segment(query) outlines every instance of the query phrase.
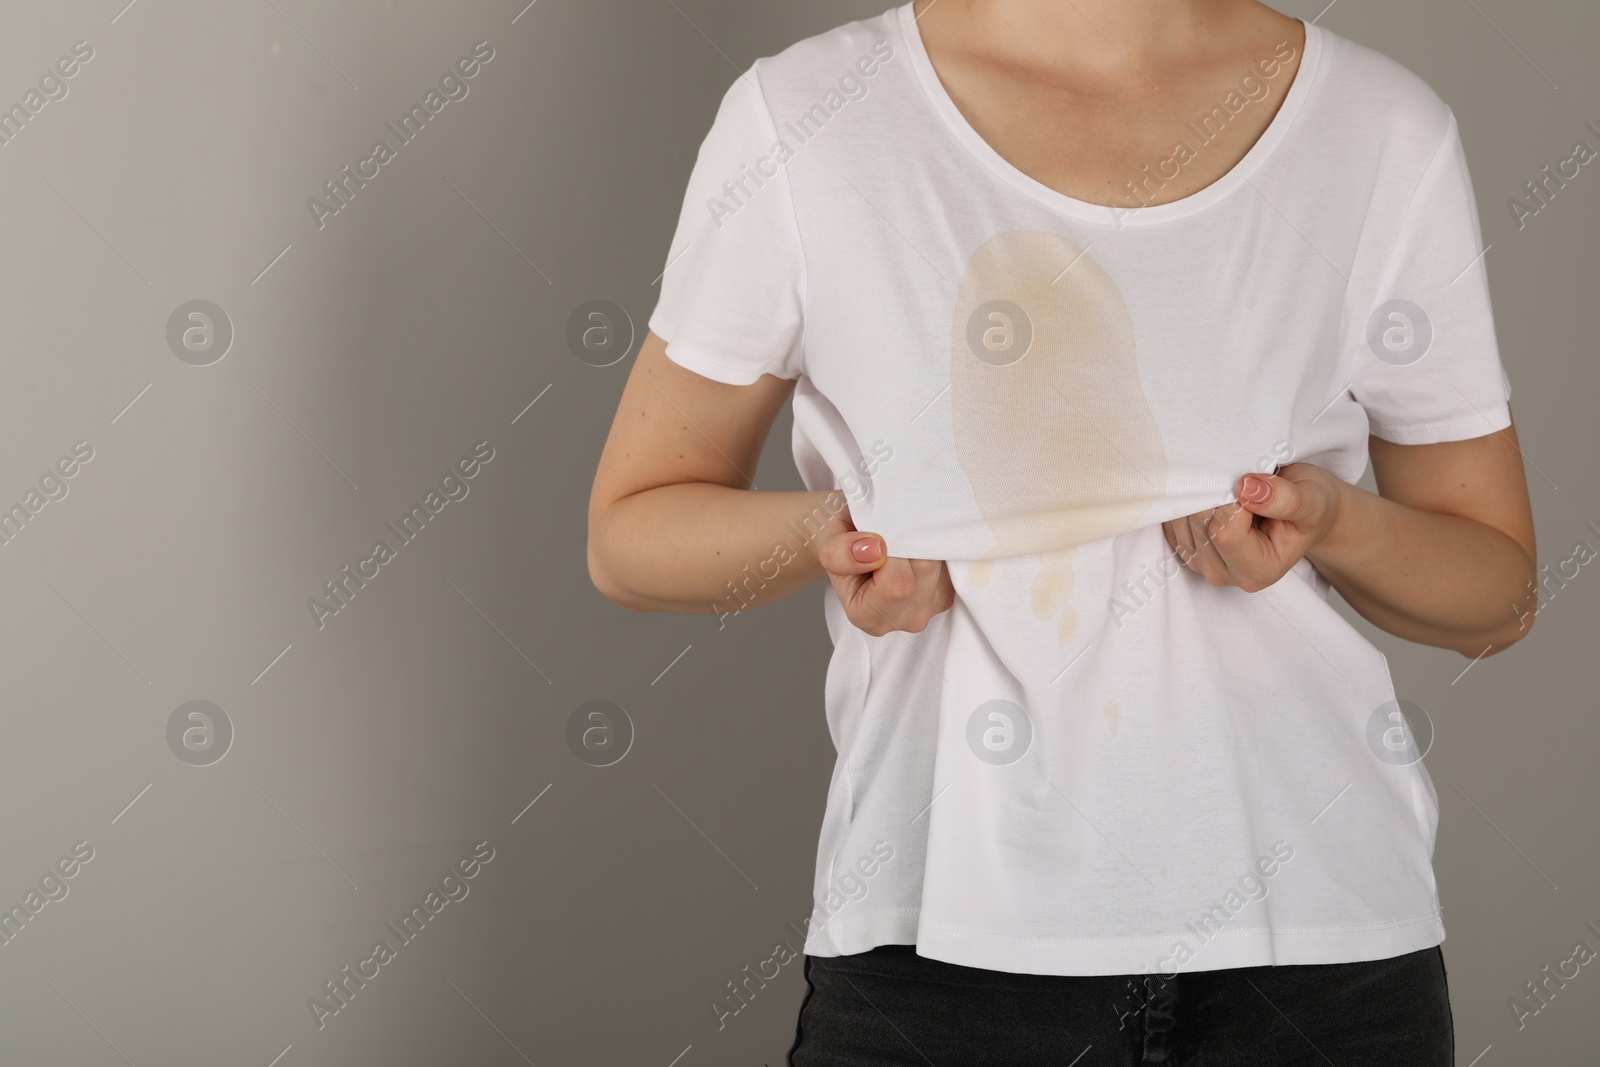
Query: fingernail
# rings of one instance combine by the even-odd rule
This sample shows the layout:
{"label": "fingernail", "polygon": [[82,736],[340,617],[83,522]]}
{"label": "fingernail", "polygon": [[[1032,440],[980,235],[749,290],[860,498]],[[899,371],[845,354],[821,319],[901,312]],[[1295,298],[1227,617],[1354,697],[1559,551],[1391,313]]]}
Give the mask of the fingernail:
{"label": "fingernail", "polygon": [[851,547],[851,554],[856,561],[866,563],[877,561],[882,555],[883,542],[878,537],[865,537],[854,542]]}
{"label": "fingernail", "polygon": [[1270,499],[1272,492],[1270,483],[1254,475],[1247,475],[1243,480],[1241,494],[1244,499],[1252,503],[1263,503]]}

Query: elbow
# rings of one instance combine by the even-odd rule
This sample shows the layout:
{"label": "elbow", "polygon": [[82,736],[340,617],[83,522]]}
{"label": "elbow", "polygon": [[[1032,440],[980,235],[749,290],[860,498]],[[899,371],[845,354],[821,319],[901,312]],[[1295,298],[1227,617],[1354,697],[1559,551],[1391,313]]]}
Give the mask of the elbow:
{"label": "elbow", "polygon": [[1475,660],[1497,655],[1523,639],[1531,632],[1534,616],[1530,613],[1519,618],[1515,627],[1508,626],[1495,631],[1482,633],[1474,636],[1473,640],[1457,643],[1453,649],[1466,658]]}
{"label": "elbow", "polygon": [[[1479,658],[1497,654],[1522,640],[1531,632],[1541,605],[1534,580],[1530,577],[1521,591],[1521,595],[1512,602],[1509,620],[1499,627],[1479,636],[1474,649],[1457,648],[1462,654],[1471,658]],[[1530,558],[1530,573],[1533,564]]]}
{"label": "elbow", "polygon": [[1461,640],[1450,647],[1469,659],[1485,658],[1503,652],[1526,637],[1532,630],[1537,614],[1542,606],[1535,583],[1534,561],[1531,554],[1527,561],[1526,581],[1520,588],[1517,595],[1511,598],[1510,608],[1499,625],[1485,627],[1470,635],[1470,639]]}
{"label": "elbow", "polygon": [[592,584],[596,590],[613,603],[630,611],[640,611],[645,610],[623,585],[618,582],[606,566],[602,552],[591,535],[587,545],[586,554],[588,573]]}

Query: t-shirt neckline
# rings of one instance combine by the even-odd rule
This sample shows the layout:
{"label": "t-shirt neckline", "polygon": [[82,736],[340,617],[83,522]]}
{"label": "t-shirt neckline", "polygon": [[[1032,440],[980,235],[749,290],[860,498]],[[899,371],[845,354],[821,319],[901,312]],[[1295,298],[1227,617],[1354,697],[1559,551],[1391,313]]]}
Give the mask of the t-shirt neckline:
{"label": "t-shirt neckline", "polygon": [[898,28],[920,86],[939,117],[975,158],[1016,188],[1067,216],[1118,227],[1156,223],[1190,215],[1224,198],[1247,181],[1284,139],[1311,88],[1317,72],[1323,44],[1322,30],[1315,23],[1300,20],[1306,32],[1303,54],[1287,93],[1272,121],[1240,161],[1215,181],[1186,197],[1154,206],[1131,208],[1091,203],[1071,197],[1027,175],[1003,157],[968,123],[941,83],[925,47],[909,1],[897,9]]}

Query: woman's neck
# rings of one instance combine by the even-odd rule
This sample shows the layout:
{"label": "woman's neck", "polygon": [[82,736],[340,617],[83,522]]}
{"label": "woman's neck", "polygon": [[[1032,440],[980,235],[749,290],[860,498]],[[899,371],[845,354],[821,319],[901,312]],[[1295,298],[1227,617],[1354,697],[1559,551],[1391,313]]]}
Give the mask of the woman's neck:
{"label": "woman's neck", "polygon": [[925,31],[937,23],[942,38],[1024,68],[1106,88],[1151,80],[1147,72],[1183,66],[1205,42],[1234,33],[1251,8],[1261,7],[1252,0],[930,0],[917,0],[914,10]]}

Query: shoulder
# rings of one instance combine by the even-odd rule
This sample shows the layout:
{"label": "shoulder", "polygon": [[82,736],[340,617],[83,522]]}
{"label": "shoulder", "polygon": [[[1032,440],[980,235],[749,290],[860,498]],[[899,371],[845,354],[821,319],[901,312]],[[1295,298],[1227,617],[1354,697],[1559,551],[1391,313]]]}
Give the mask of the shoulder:
{"label": "shoulder", "polygon": [[1454,126],[1455,119],[1446,101],[1420,76],[1388,55],[1320,27],[1314,29],[1321,41],[1317,75],[1322,106],[1339,113],[1349,132],[1384,152],[1405,158],[1420,152],[1429,158]]}
{"label": "shoulder", "polygon": [[752,79],[771,106],[816,99],[832,90],[851,95],[860,92],[859,83],[875,78],[884,66],[893,64],[904,50],[900,27],[900,8],[896,5],[873,17],[853,21],[798,41],[776,54],[757,59],[751,69]]}
{"label": "shoulder", "polygon": [[828,124],[853,101],[864,98],[892,76],[883,73],[891,67],[906,67],[902,7],[892,7],[873,17],[850,22],[793,43],[778,53],[758,58],[728,82],[698,152],[698,170],[739,173],[744,164],[786,163],[796,152],[786,137],[805,143],[815,131]]}

